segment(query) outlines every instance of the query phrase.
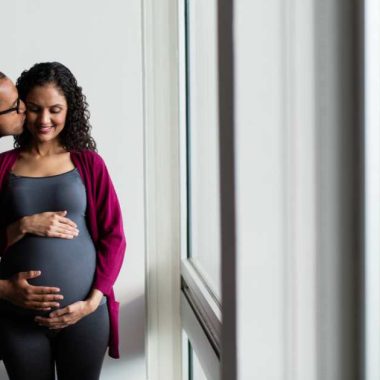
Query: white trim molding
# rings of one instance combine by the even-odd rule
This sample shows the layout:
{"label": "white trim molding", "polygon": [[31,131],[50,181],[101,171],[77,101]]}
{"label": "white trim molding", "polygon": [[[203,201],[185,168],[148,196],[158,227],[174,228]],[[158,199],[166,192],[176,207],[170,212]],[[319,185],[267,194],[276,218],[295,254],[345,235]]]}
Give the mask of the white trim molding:
{"label": "white trim molding", "polygon": [[143,30],[144,93],[145,171],[146,243],[146,267],[147,323],[146,334],[147,380],[181,380],[181,343],[182,339],[180,317],[180,236],[179,123],[178,44],[178,16],[176,0],[142,0]]}

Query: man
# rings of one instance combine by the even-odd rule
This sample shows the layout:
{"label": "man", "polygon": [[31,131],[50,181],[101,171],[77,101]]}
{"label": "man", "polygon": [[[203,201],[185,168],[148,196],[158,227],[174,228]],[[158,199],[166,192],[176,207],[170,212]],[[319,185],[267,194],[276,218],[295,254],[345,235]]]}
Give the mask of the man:
{"label": "man", "polygon": [[23,125],[25,118],[25,105],[18,100],[18,93],[16,88],[12,81],[0,72],[0,137],[4,136],[21,134],[23,129]]}
{"label": "man", "polygon": [[[34,286],[27,281],[41,275],[40,271],[36,270],[31,271],[18,273],[11,278],[3,280],[0,279],[0,299],[4,299],[18,306],[35,310],[44,310],[46,311],[59,306],[58,301],[64,297],[59,293],[60,289],[54,287]],[[0,72],[0,137],[12,135],[17,135],[22,133],[25,116],[25,105],[18,97],[18,93],[16,87],[10,79]]]}

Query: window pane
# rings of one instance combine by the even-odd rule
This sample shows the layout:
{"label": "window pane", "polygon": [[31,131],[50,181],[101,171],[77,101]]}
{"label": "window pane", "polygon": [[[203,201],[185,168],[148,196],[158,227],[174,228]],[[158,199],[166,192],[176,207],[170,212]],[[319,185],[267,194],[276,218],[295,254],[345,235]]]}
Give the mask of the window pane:
{"label": "window pane", "polygon": [[211,290],[219,301],[221,300],[220,281],[220,229],[219,196],[218,119],[217,48],[216,0],[205,1],[192,0],[187,2],[187,124],[189,220],[189,255],[192,259],[194,264]]}
{"label": "window pane", "polygon": [[191,380],[208,380],[205,375],[199,361],[195,352],[193,351],[195,350],[191,350],[191,363],[190,365],[192,366],[191,373]]}
{"label": "window pane", "polygon": [[191,380],[208,380],[204,372],[196,354],[191,345],[190,341],[188,341],[189,357],[189,374],[188,379]]}

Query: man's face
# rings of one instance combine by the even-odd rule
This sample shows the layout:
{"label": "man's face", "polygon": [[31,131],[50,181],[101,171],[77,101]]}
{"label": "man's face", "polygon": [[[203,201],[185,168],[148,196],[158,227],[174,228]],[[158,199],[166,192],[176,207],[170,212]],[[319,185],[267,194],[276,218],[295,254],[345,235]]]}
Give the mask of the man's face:
{"label": "man's face", "polygon": [[[20,105],[20,114],[16,110],[4,114],[0,114],[0,137],[10,135],[17,135],[21,134],[23,130],[23,126],[25,118],[25,106],[22,102]],[[16,107],[17,103],[18,95],[17,89],[11,80],[7,78],[3,78],[5,79],[0,79],[0,112]]]}

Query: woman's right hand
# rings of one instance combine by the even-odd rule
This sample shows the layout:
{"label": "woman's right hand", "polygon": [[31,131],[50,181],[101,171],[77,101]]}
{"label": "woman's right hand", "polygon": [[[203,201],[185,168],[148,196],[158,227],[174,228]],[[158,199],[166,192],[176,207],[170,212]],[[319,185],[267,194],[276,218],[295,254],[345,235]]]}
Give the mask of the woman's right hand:
{"label": "woman's right hand", "polygon": [[65,217],[68,211],[61,211],[57,212],[45,212],[24,217],[17,221],[7,227],[7,236],[8,246],[12,245],[23,237],[27,233],[45,237],[51,237],[67,239],[72,239],[78,235],[79,231],[76,224],[70,219]]}

